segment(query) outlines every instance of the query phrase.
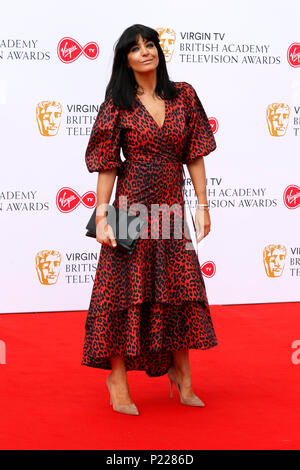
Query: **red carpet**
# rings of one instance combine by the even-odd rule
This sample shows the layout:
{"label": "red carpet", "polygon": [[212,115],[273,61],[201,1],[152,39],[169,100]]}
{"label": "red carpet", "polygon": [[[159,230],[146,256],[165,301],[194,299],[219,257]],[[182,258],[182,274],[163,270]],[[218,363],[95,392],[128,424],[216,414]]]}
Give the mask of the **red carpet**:
{"label": "red carpet", "polygon": [[115,413],[109,405],[109,396],[104,382],[109,372],[80,366],[86,312],[76,312],[0,315],[0,339],[6,343],[6,364],[0,364],[1,386],[0,414],[1,418],[0,449],[159,449],[300,449],[299,427],[300,417],[300,364],[293,364],[291,358],[294,351],[291,346],[294,340],[300,340],[300,303],[286,303],[236,306],[212,306],[211,310],[219,345],[211,350],[190,352],[194,389],[207,405],[204,409],[180,405],[177,389],[173,400],[169,396],[169,383],[167,377],[150,378],[144,372],[132,371],[127,373],[132,396],[140,411],[140,416],[128,416]]}

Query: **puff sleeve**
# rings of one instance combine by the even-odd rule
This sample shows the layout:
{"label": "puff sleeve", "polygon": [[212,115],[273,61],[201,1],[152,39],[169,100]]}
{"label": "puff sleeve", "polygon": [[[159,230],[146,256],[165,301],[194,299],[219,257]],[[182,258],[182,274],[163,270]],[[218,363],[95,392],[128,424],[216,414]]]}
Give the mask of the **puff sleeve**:
{"label": "puff sleeve", "polygon": [[86,164],[89,172],[98,172],[115,168],[119,168],[122,164],[122,161],[120,157],[120,134],[121,130],[118,126],[118,120],[119,110],[115,106],[111,97],[108,97],[101,105],[92,129],[85,155]]}
{"label": "puff sleeve", "polygon": [[190,163],[199,157],[208,155],[211,152],[216,149],[216,143],[212,129],[205,111],[201,102],[194,88],[189,84],[185,83],[185,96],[187,111],[187,117],[188,135],[183,157],[183,163]]}

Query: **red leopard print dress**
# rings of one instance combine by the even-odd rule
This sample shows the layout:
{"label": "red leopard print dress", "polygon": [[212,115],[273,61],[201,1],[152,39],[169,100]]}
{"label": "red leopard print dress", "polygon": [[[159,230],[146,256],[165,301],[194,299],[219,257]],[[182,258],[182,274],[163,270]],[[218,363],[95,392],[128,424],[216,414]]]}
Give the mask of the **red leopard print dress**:
{"label": "red leopard print dress", "polygon": [[[184,210],[182,165],[190,162],[215,150],[216,144],[211,127],[203,107],[193,87],[185,82],[175,82],[178,93],[177,97],[165,101],[165,120],[161,128],[137,96],[134,100],[133,110],[121,110],[115,107],[111,98],[107,98],[102,104],[93,127],[86,153],[86,164],[91,173],[117,168],[117,177],[115,199],[112,204],[126,210],[134,203],[142,203],[148,208],[149,221],[132,254],[102,244],[86,322],[82,365],[111,370],[111,356],[123,356],[127,370],[143,370],[150,376],[163,376],[173,363],[172,352],[184,349],[207,349],[217,345],[217,341],[211,318],[205,287],[198,258],[194,248],[186,249],[186,244],[190,237],[183,229],[181,237],[176,236],[174,220],[178,207]],[[165,230],[161,223],[161,216],[151,219],[152,204],[169,206],[176,204],[174,212],[170,214],[169,237],[163,236]],[[127,206],[119,202],[119,196],[126,196]],[[120,154],[121,147],[125,160],[121,161]]]}

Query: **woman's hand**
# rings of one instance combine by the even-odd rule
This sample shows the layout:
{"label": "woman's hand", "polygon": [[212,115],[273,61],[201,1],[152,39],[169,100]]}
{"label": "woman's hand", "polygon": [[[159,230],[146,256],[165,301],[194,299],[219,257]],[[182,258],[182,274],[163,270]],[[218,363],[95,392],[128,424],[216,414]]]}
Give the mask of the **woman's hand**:
{"label": "woman's hand", "polygon": [[115,248],[117,245],[112,228],[108,223],[105,216],[97,216],[96,219],[96,240],[100,243],[110,246],[111,248]]}
{"label": "woman's hand", "polygon": [[196,209],[195,218],[195,222],[197,234],[197,243],[199,243],[203,238],[207,236],[210,231],[211,226],[210,215],[208,210],[203,210],[198,208]]}

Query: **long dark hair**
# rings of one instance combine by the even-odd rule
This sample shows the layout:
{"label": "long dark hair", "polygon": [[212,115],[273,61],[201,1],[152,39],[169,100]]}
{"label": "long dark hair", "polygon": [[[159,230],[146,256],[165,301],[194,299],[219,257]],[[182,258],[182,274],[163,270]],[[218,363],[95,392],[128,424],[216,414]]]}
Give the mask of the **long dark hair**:
{"label": "long dark hair", "polygon": [[159,34],[155,29],[139,24],[134,24],[126,29],[120,37],[114,47],[114,58],[111,77],[106,89],[105,99],[111,96],[115,105],[122,109],[132,109],[132,103],[137,91],[138,86],[132,69],[128,67],[127,55],[132,47],[137,43],[139,36],[154,43],[158,51],[159,63],[156,70],[157,74],[157,83],[155,91],[157,95],[164,99],[170,99],[175,97],[177,93],[175,85],[169,78],[164,54],[159,42]]}

